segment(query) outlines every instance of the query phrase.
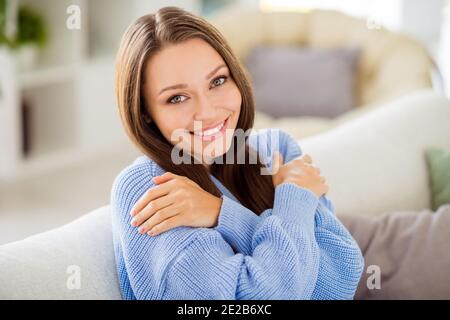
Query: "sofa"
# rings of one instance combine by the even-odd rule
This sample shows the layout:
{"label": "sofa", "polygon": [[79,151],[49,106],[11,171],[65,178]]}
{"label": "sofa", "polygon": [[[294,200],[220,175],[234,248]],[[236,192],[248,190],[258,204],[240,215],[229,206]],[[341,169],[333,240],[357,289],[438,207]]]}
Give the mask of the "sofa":
{"label": "sofa", "polygon": [[[426,166],[423,151],[429,145],[450,149],[450,100],[430,90],[423,90],[390,102],[388,106],[377,109],[339,127],[315,136],[299,140],[299,144],[305,153],[309,153],[327,180],[330,187],[328,195],[333,202],[338,216],[375,217],[398,210],[420,210],[430,207],[430,200]],[[0,246],[0,299],[121,299],[115,265],[111,229],[110,206],[106,204],[64,226],[11,243]],[[390,294],[389,289],[384,295],[392,298],[403,298]]]}
{"label": "sofa", "polygon": [[413,38],[401,33],[390,31],[384,28],[368,28],[366,20],[353,17],[340,12],[327,10],[314,10],[303,12],[266,12],[259,9],[238,4],[231,4],[207,18],[225,37],[240,60],[245,62],[252,49],[259,45],[284,46],[299,46],[307,48],[326,48],[357,47],[361,49],[361,56],[358,64],[356,78],[356,107],[336,118],[329,118],[313,116],[308,117],[304,116],[275,118],[267,113],[257,110],[254,128],[259,129],[274,126],[282,128],[298,139],[305,138],[330,129],[357,117],[378,107],[385,106],[384,102],[392,100],[414,91],[433,87],[433,76],[437,71],[436,64],[423,45]]}

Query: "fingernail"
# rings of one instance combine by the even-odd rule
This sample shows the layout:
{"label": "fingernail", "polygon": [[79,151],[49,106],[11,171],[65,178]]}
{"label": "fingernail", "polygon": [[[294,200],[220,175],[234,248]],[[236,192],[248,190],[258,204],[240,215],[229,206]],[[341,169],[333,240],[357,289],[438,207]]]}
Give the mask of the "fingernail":
{"label": "fingernail", "polygon": [[136,226],[137,222],[137,221],[134,217],[131,221],[131,225],[134,226]]}
{"label": "fingernail", "polygon": [[135,212],[135,209],[133,209],[130,211],[130,215],[133,216],[134,216]]}
{"label": "fingernail", "polygon": [[141,235],[144,231],[144,228],[142,227],[138,229],[139,233],[141,233]]}

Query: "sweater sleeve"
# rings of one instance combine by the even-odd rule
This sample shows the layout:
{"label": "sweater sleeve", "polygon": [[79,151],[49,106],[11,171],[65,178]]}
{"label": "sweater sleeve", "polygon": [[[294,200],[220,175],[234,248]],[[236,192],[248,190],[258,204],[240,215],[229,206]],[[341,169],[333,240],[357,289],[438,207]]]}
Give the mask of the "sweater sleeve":
{"label": "sweater sleeve", "polygon": [[[246,255],[251,254],[251,240],[258,225],[265,218],[272,214],[272,208],[266,210],[258,215],[241,204],[223,194],[221,208],[218,223],[214,229],[220,232],[224,238],[232,247],[236,251]],[[280,151],[286,163],[298,157],[302,154],[301,150],[298,144],[291,136],[281,129],[268,128],[260,131],[261,133],[250,136],[249,141],[250,146],[256,149],[260,155],[271,169],[271,161],[274,150]],[[318,200],[328,204],[327,199],[323,196]]]}
{"label": "sweater sleeve", "polygon": [[[336,216],[333,204],[324,194],[319,198],[319,202],[315,217],[315,234],[320,250],[320,261],[319,274],[317,284],[312,296],[313,299],[351,299],[354,295],[364,267],[364,259],[362,254],[358,245],[349,232]],[[289,161],[301,155],[302,151],[297,141],[290,135],[282,130],[280,130],[281,149]]]}
{"label": "sweater sleeve", "polygon": [[[258,215],[243,205],[224,195],[223,194],[218,224],[214,229],[220,232],[226,241],[232,246],[235,251],[245,254],[250,254],[251,248],[250,243],[252,238],[259,223],[265,218],[272,214],[272,208],[266,210]],[[303,154],[296,140],[283,130],[277,129],[266,129],[260,134],[254,135],[250,137],[249,142],[251,146],[258,149],[261,155],[267,162],[269,167],[271,167],[271,159],[274,151],[277,150],[281,152],[285,163],[289,162]],[[331,203],[324,195],[319,198],[319,202],[326,206],[331,212],[335,212]]]}
{"label": "sweater sleeve", "polygon": [[[319,253],[314,231],[314,215],[318,202],[313,193],[289,183],[278,186],[275,192],[275,203],[270,217],[266,217],[256,224],[250,243],[251,254],[234,253],[232,248],[217,230],[206,228],[177,227],[154,237],[138,233],[136,228],[130,226],[131,217],[128,212],[144,192],[153,186],[151,170],[138,165],[120,175],[114,182],[112,194],[113,222],[113,231],[120,247],[123,269],[119,271],[119,278],[125,277],[130,296],[140,299],[306,299],[310,298],[315,287],[319,266]],[[229,215],[234,225],[240,224],[239,216]],[[233,211],[233,203],[225,204],[226,210]],[[231,235],[232,240],[240,241]]]}
{"label": "sweater sleeve", "polygon": [[231,246],[235,252],[239,252],[245,255],[251,254],[251,241],[258,227],[265,217],[272,213],[272,209],[268,209],[260,215],[258,215],[246,207],[230,198],[225,195],[222,195],[222,204],[220,210],[218,222],[214,229],[219,232],[222,236]]}
{"label": "sweater sleeve", "polygon": [[[218,223],[214,229],[220,232],[226,241],[232,246],[235,251],[247,255],[251,254],[251,241],[256,229],[263,219],[272,215],[272,208],[266,210],[259,215],[223,194],[221,208]],[[280,151],[285,162],[289,162],[302,154],[298,145],[284,130],[270,128],[262,130],[260,134],[251,135],[249,139],[249,144],[258,151],[259,154],[271,169],[271,161],[274,150]]]}
{"label": "sweater sleeve", "polygon": [[[235,299],[239,300],[268,299],[309,299],[315,287],[319,265],[319,252],[314,233],[314,215],[318,202],[314,194],[291,183],[286,183],[276,187],[274,207],[271,216],[261,220],[256,226],[250,245],[251,255],[233,252],[231,247],[215,229],[202,229],[174,260],[168,269],[164,281],[164,291],[161,299]],[[235,218],[233,222],[236,225],[242,222]],[[231,239],[237,234],[230,234]],[[228,218],[234,218],[231,214]]]}
{"label": "sweater sleeve", "polygon": [[319,203],[315,218],[315,233],[318,244],[320,248],[320,258],[319,275],[315,290],[313,291],[312,299],[328,300],[345,299],[351,299],[353,298],[364,268],[364,258],[358,245],[349,232],[337,218],[335,214],[323,203]]}

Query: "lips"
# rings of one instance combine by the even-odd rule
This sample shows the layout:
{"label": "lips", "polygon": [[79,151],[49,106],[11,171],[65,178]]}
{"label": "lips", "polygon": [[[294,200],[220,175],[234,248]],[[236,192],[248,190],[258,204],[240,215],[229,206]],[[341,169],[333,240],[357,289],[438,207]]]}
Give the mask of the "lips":
{"label": "lips", "polygon": [[199,139],[202,141],[211,141],[216,139],[223,135],[224,135],[225,131],[227,127],[228,121],[230,117],[228,117],[228,118],[214,127],[210,128],[211,129],[204,130],[199,134],[191,132],[189,133],[195,137],[193,138]]}
{"label": "lips", "polygon": [[228,118],[217,124],[213,126],[207,128],[203,128],[201,129],[203,130],[194,132],[195,131],[190,131],[190,133],[196,136],[202,137],[207,136],[211,136],[215,135],[221,131],[225,126],[229,117]]}

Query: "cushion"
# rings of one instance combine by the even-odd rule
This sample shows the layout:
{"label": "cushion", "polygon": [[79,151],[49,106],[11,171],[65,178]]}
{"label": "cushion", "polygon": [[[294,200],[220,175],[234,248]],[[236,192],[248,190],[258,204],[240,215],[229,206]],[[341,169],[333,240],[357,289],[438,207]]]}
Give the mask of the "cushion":
{"label": "cushion", "polygon": [[85,215],[74,221],[59,228],[18,241],[0,246],[0,299],[121,299],[120,291],[115,267],[109,206],[104,206]]}
{"label": "cushion", "polygon": [[300,116],[296,117],[281,117],[275,118],[262,111],[256,111],[253,129],[257,130],[269,128],[280,128],[290,133],[295,139],[299,139],[323,132],[330,129],[334,126],[334,120],[321,117],[304,117]]}
{"label": "cushion", "polygon": [[[450,241],[450,205],[443,205],[435,212],[428,209],[417,211],[399,211],[385,214],[378,217],[352,216],[342,216],[341,220],[355,239],[360,247],[365,259],[365,268],[354,299],[450,299],[450,252],[448,248]],[[376,276],[380,277],[377,284]]]}
{"label": "cushion", "polygon": [[426,150],[426,156],[429,172],[429,176],[431,195],[432,206],[433,210],[435,210],[442,205],[450,203],[450,152],[446,150],[439,148],[431,147]]}
{"label": "cushion", "polygon": [[416,39],[404,33],[392,32],[384,28],[378,29],[368,29],[366,19],[357,18],[334,10],[311,10],[306,13],[286,11],[278,12],[259,10],[253,6],[243,6],[240,1],[235,1],[207,19],[218,27],[228,41],[238,57],[244,61],[251,49],[259,44],[266,43],[281,45],[304,45],[310,47],[330,48],[339,46],[356,45],[361,48],[361,57],[358,66],[358,99],[360,106],[393,99],[400,96],[420,89],[432,87],[431,72],[434,68],[434,63],[424,46]]}
{"label": "cushion", "polygon": [[257,46],[250,53],[246,60],[245,64],[251,76],[253,84],[257,110],[265,112],[273,117],[294,116],[312,116],[332,118],[349,111],[355,106],[355,79],[359,50],[355,48],[341,48],[331,49],[307,48],[292,46]]}
{"label": "cushion", "polygon": [[335,205],[337,214],[372,215],[379,215],[388,211],[409,210],[419,210],[431,208],[431,201],[429,192],[427,168],[423,151],[430,145],[450,150],[450,127],[447,122],[450,117],[450,102],[445,96],[427,89],[385,104],[362,116],[324,133],[298,140],[304,152],[311,155],[316,165],[321,169],[321,173],[327,180],[329,187],[328,195]]}

